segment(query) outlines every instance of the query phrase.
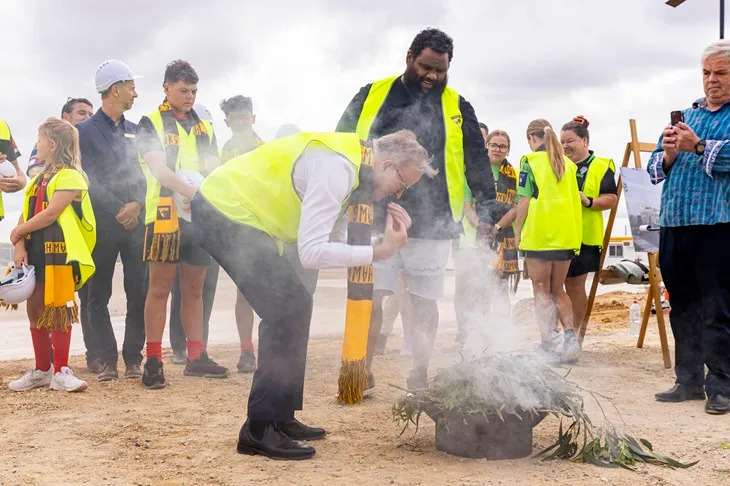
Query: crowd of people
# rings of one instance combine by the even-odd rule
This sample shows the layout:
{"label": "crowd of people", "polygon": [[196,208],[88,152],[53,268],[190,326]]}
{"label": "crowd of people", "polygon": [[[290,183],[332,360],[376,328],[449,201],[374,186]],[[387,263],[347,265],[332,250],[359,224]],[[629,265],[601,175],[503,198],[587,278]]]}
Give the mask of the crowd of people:
{"label": "crowd of people", "polygon": [[[510,315],[510,295],[524,274],[532,283],[541,340],[538,352],[552,363],[576,363],[581,350],[576,332],[585,318],[587,274],[598,271],[604,236],[603,213],[618,203],[614,163],[590,150],[589,120],[579,115],[556,130],[546,119],[531,120],[524,133],[531,150],[515,167],[508,161],[512,137],[479,121],[471,104],[447,82],[453,54],[453,39],[438,29],[426,29],[415,37],[407,52],[405,72],[362,86],[346,108],[333,133],[300,132],[297,127],[283,126],[276,140],[265,143],[255,132],[252,99],[237,94],[219,104],[232,135],[220,151],[209,111],[196,103],[198,75],[190,63],[178,59],[165,66],[162,103],[136,124],[124,118],[135,102],[137,75],[120,60],[105,61],[96,69],[95,82],[102,103],[95,113],[88,98],[69,98],[60,117],[42,123],[27,172],[22,171],[8,124],[0,122],[0,153],[16,168],[16,175],[0,177],[1,192],[25,191],[23,213],[10,235],[16,269],[34,267],[36,285],[26,303],[36,365],[8,387],[16,392],[49,385],[53,390],[80,391],[89,386],[67,366],[72,323],[81,321],[88,369],[102,381],[118,379],[118,349],[108,309],[116,263],[121,258],[127,306],[122,354],[125,378],[139,379],[148,390],[166,387],[161,345],[170,295],[170,340],[174,364],[184,364],[184,376],[224,379],[230,372],[207,354],[208,329],[221,266],[238,288],[234,313],[241,346],[238,372],[255,372],[248,400],[248,417],[239,434],[238,452],[287,459],[305,459],[315,454],[314,448],[300,441],[322,438],[326,430],[301,424],[294,416],[302,407],[307,344],[318,269],[356,267],[374,270],[348,291],[348,305],[362,310],[368,320],[365,396],[375,389],[373,357],[384,352],[395,316],[401,312],[405,334],[403,354],[413,355],[407,385],[410,389],[425,388],[439,320],[438,299],[443,295],[446,263],[453,250],[456,279],[457,342],[463,346],[487,319],[505,325]],[[730,220],[729,178],[730,43],[718,42],[709,47],[702,58],[706,96],[684,111],[685,122],[666,127],[648,168],[654,182],[666,180],[662,198],[662,272],[672,299],[671,323],[677,343],[677,385],[656,398],[668,402],[707,398],[708,413],[730,412],[730,316],[726,260],[719,257]],[[257,363],[252,337],[254,312],[260,317]],[[519,268],[519,251],[524,255],[524,269]]]}

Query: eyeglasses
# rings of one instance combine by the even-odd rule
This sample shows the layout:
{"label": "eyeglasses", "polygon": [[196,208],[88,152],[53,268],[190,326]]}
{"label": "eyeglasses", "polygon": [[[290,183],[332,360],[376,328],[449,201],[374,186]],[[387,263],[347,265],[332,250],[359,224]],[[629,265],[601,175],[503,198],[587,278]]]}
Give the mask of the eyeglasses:
{"label": "eyeglasses", "polygon": [[508,151],[510,147],[508,146],[510,145],[504,145],[493,143],[488,143],[487,146],[489,149],[498,150],[504,152]]}
{"label": "eyeglasses", "polygon": [[412,186],[408,186],[405,182],[403,178],[396,165],[393,165],[394,168],[400,180],[400,182],[402,186],[403,191],[404,191],[410,188]]}

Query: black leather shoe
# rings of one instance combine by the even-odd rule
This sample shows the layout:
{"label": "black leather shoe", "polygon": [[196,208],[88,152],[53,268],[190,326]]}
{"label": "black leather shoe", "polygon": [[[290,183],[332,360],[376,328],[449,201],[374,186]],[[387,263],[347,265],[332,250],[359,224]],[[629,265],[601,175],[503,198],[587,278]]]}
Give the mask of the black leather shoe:
{"label": "black leather shoe", "polygon": [[327,434],[324,428],[308,426],[295,419],[291,421],[283,422],[276,422],[276,426],[290,438],[295,440],[308,441],[321,439]]}
{"label": "black leather shoe", "polygon": [[237,447],[237,452],[242,454],[255,455],[261,455],[278,460],[301,460],[308,459],[314,456],[316,451],[313,447],[290,438],[277,427],[275,422],[267,422],[263,424],[257,434],[252,433],[250,422],[248,419],[244,424],[240,431]]}
{"label": "black leather shoe", "polygon": [[709,396],[709,397],[705,405],[705,410],[708,414],[719,415],[725,414],[730,412],[730,398],[722,395],[717,394],[713,394]]}
{"label": "black leather shoe", "polygon": [[655,394],[656,400],[662,402],[681,402],[691,400],[705,400],[704,386],[691,386],[679,384],[675,384],[672,388],[666,391]]}

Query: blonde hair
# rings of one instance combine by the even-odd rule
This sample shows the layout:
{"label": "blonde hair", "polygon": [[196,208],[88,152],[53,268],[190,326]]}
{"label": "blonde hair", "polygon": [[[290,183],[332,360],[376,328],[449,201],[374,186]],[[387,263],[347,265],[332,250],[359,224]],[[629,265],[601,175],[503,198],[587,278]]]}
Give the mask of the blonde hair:
{"label": "blonde hair", "polygon": [[373,140],[373,147],[378,158],[391,158],[397,167],[402,167],[409,166],[414,167],[423,175],[429,178],[433,178],[439,171],[431,166],[427,151],[418,141],[415,133],[409,130],[402,129],[395,132]]}
{"label": "blonde hair", "polygon": [[79,137],[77,129],[67,121],[54,117],[50,117],[38,129],[38,134],[54,142],[54,148],[52,153],[46,158],[44,170],[48,170],[54,172],[64,167],[76,169],[82,173],[79,143]]}
{"label": "blonde hair", "polygon": [[537,138],[544,141],[551,166],[555,175],[560,182],[565,172],[564,152],[561,144],[557,136],[550,123],[544,119],[537,119],[530,122],[526,130],[528,138],[531,135]]}

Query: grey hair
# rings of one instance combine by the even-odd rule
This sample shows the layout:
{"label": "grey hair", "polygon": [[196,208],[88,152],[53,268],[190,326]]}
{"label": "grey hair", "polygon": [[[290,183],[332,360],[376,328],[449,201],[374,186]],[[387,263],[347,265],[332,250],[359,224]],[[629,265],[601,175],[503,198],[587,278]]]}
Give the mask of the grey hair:
{"label": "grey hair", "polygon": [[402,129],[395,132],[373,140],[373,147],[377,157],[382,158],[388,158],[394,161],[396,167],[414,167],[423,175],[429,178],[433,178],[438,174],[438,170],[429,165],[431,161],[426,150],[418,141],[415,133],[409,130]]}
{"label": "grey hair", "polygon": [[713,57],[720,56],[725,58],[730,63],[730,40],[720,40],[715,42],[714,42],[705,48],[701,60],[703,64],[708,58]]}

